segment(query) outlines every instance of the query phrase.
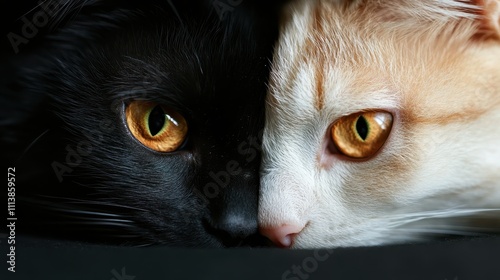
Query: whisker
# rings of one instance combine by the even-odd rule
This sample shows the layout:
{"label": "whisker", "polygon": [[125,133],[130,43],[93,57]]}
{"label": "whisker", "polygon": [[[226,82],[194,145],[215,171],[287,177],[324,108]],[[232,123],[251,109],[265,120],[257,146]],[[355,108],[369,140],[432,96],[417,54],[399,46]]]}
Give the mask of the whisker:
{"label": "whisker", "polygon": [[23,151],[17,160],[18,161],[20,161],[34,145],[48,133],[50,129],[47,129],[34,139]]}
{"label": "whisker", "polygon": [[420,212],[394,215],[392,219],[395,226],[400,225],[417,222],[425,219],[442,218],[462,217],[484,213],[500,211],[500,208],[485,208],[471,209],[449,208],[451,209],[428,211]]}
{"label": "whisker", "polygon": [[395,229],[395,230],[407,233],[434,234],[449,234],[456,235],[471,236],[486,235],[485,233],[479,232],[466,230],[452,229],[448,228],[444,229],[434,228],[428,228],[422,227],[424,228],[401,228]]}
{"label": "whisker", "polygon": [[37,9],[47,2],[51,0],[47,0],[45,1],[44,1],[36,5],[36,6],[29,10],[21,16],[15,20],[17,21],[21,20],[21,19]]}
{"label": "whisker", "polygon": [[[500,213],[500,208],[479,208],[475,209],[454,207],[449,209],[428,211],[393,215],[387,225],[391,232],[397,234],[392,237],[396,239],[401,238],[405,240],[411,239],[418,240],[425,240],[424,235],[439,236],[451,235],[458,236],[482,236],[490,234],[500,234],[500,215],[491,216],[491,214]],[[483,224],[479,224],[482,220]]]}
{"label": "whisker", "polygon": [[[146,212],[146,210],[139,208],[127,205],[123,205],[109,202],[110,201],[101,201],[87,200],[75,198],[61,197],[45,195],[39,195],[39,197],[48,198],[48,199],[64,201],[64,203],[69,205],[72,204],[78,205],[81,204],[92,206],[91,205],[101,206],[105,206],[118,208],[130,210],[134,210],[144,212]],[[46,202],[51,206],[53,206],[52,202]],[[42,202],[44,201],[40,201],[38,202]]]}
{"label": "whisker", "polygon": [[185,28],[184,23],[178,12],[177,8],[175,6],[172,2],[171,0],[167,0],[168,3],[171,7],[173,11],[179,20],[182,27]]}

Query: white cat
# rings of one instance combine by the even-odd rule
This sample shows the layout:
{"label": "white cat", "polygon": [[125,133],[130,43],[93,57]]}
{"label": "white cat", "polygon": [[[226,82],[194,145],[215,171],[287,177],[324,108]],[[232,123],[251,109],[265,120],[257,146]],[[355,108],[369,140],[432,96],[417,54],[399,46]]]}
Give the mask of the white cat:
{"label": "white cat", "polygon": [[266,126],[263,138],[264,157],[262,171],[259,218],[261,232],[277,244],[285,247],[300,248],[375,245],[423,239],[432,233],[465,234],[488,230],[500,232],[500,87],[500,0],[467,1],[457,0],[395,0],[389,1],[295,0],[284,11],[280,38],[276,47],[267,105]]}

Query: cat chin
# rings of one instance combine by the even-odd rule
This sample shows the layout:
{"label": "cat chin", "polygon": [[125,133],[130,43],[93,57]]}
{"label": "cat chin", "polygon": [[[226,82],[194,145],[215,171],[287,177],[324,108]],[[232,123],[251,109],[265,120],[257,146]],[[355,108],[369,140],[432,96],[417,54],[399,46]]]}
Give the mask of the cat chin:
{"label": "cat chin", "polygon": [[341,247],[352,247],[375,246],[404,243],[409,242],[422,241],[422,238],[415,234],[407,233],[403,235],[399,234],[397,230],[390,230],[384,229],[382,225],[378,226],[370,223],[365,226],[347,225],[343,229],[339,229],[337,233],[333,234],[332,231],[326,231],[330,234],[325,234],[325,229],[321,227],[316,228],[313,226],[305,229],[295,237],[291,247],[289,248],[298,249],[332,248]]}
{"label": "cat chin", "polygon": [[[500,213],[500,209],[476,209],[474,210],[452,211],[437,211],[433,214],[437,216],[430,221],[421,222],[417,221],[400,228],[388,228],[382,223],[378,225],[371,224],[358,232],[354,232],[350,230],[336,234],[325,234],[325,228],[312,228],[306,229],[295,237],[290,248],[295,249],[305,249],[326,248],[349,247],[379,246],[400,244],[428,242],[434,240],[440,240],[452,238],[471,237],[478,237],[497,233],[500,229],[500,223],[497,218]],[[409,215],[408,220],[418,220],[415,216]],[[481,211],[485,214],[476,214]],[[457,214],[457,218],[452,216]],[[438,218],[442,216],[446,218]]]}
{"label": "cat chin", "polygon": [[500,232],[500,226],[498,200],[499,194],[493,183],[491,189],[485,188],[476,189],[473,193],[448,193],[424,198],[418,201],[408,202],[401,202],[399,206],[393,206],[392,210],[382,207],[378,209],[374,208],[370,211],[361,212],[338,207],[326,214],[326,205],[317,204],[316,213],[308,216],[309,221],[301,231],[294,236],[291,248],[299,249],[370,246],[422,242],[468,236],[483,236]]}

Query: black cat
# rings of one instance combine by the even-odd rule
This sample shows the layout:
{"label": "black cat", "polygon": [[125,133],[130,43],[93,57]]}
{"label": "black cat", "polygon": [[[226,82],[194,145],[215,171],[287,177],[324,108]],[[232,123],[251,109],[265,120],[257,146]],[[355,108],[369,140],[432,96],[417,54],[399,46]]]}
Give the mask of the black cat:
{"label": "black cat", "polygon": [[[257,1],[61,1],[51,1],[51,6],[39,5],[18,24],[18,37],[10,30],[8,38],[13,54],[3,54],[0,124],[2,148],[7,167],[15,168],[15,214],[18,219],[16,233],[112,244],[140,245],[163,244],[178,246],[212,246],[259,245],[261,240],[257,233],[257,212],[260,154],[259,134],[263,126],[265,91],[273,43],[277,35],[276,4]],[[33,16],[36,12],[45,11],[49,22],[44,26]],[[28,39],[22,34],[31,27],[40,32]]]}

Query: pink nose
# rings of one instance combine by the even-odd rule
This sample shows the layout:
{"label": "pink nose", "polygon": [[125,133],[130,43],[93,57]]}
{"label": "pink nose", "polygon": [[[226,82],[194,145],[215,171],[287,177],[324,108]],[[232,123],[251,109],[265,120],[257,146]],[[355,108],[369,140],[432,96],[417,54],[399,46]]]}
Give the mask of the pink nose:
{"label": "pink nose", "polygon": [[285,225],[273,227],[260,227],[260,233],[267,237],[274,243],[282,247],[288,247],[292,246],[293,238],[305,227],[294,224],[285,224]]}

